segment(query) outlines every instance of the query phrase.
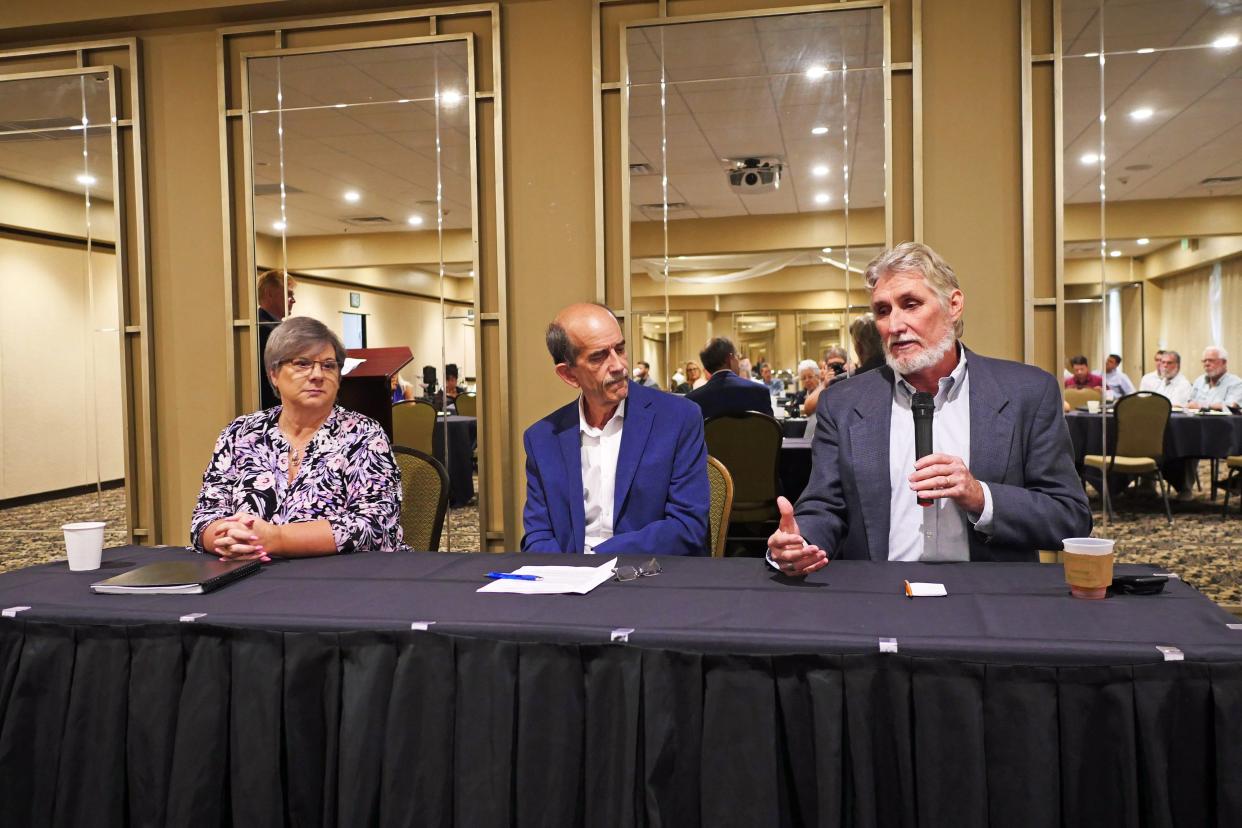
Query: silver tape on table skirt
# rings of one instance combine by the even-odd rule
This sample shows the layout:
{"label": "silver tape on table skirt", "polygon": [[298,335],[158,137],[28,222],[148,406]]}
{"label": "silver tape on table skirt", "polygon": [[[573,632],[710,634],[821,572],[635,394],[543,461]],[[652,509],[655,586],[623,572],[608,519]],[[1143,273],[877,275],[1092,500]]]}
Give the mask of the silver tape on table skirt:
{"label": "silver tape on table skirt", "polygon": [[884,653],[898,653],[898,642],[896,638],[880,638],[878,642],[879,646],[879,652]]}
{"label": "silver tape on table skirt", "polygon": [[629,635],[636,631],[634,628],[616,628],[611,631],[611,641],[615,643],[628,643],[629,639]]}
{"label": "silver tape on table skirt", "polygon": [[31,609],[29,606],[16,606],[7,608],[0,611],[0,616],[11,618],[16,618],[17,614],[23,611]]}

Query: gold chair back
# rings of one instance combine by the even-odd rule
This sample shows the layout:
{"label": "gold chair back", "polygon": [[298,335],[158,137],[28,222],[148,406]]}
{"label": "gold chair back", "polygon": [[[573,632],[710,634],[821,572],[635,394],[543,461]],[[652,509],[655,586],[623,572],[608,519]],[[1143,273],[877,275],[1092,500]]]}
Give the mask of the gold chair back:
{"label": "gold chair back", "polygon": [[734,484],[734,497],[730,519],[735,522],[758,522],[779,519],[776,501],[779,490],[779,459],[783,436],[781,425],[771,416],[756,411],[712,417],[705,424],[705,438],[708,454],[721,462],[729,472]]}
{"label": "gold chair back", "polygon": [[436,422],[436,410],[431,404],[423,400],[398,402],[392,408],[393,426],[393,443],[417,450],[429,455],[433,454],[433,432]]}
{"label": "gold chair back", "polygon": [[1115,455],[1123,457],[1139,457],[1153,459],[1158,466],[1163,459],[1164,436],[1171,412],[1171,404],[1168,398],[1152,392],[1139,392],[1120,398],[1115,407],[1115,416],[1117,439]]}
{"label": "gold chair back", "polygon": [[459,394],[456,398],[455,406],[458,415],[474,417],[477,417],[477,397],[473,394]]}
{"label": "gold chair back", "polygon": [[710,505],[709,520],[711,551],[712,557],[722,557],[724,553],[725,543],[733,498],[733,481],[726,467],[717,459],[709,455],[707,459],[710,491]]}
{"label": "gold chair back", "polygon": [[416,551],[438,551],[448,504],[449,480],[444,467],[430,454],[400,445],[393,445],[393,453],[400,471],[403,498],[400,519],[405,543]]}
{"label": "gold chair back", "polygon": [[1090,401],[1102,402],[1102,393],[1100,389],[1094,388],[1076,389],[1078,388],[1064,388],[1064,400],[1069,404],[1071,408],[1078,408],[1084,406]]}

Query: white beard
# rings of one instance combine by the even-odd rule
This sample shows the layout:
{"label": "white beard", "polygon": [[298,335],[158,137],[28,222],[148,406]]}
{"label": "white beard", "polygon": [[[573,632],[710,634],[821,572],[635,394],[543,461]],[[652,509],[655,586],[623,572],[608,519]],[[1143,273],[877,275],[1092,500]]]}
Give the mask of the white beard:
{"label": "white beard", "polygon": [[894,357],[889,351],[890,345],[889,341],[884,342],[885,357],[887,365],[896,373],[903,376],[918,372],[931,367],[938,363],[956,345],[956,337],[953,328],[949,327],[940,341],[930,346],[925,346],[923,350],[911,356],[903,358]]}

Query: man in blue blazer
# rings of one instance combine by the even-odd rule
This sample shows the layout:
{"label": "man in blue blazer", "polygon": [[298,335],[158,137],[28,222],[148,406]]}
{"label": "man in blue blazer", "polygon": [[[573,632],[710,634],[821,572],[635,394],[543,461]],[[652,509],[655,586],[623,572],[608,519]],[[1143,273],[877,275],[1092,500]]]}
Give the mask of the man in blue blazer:
{"label": "man in blue blazer", "polygon": [[734,345],[728,338],[720,337],[710,340],[700,354],[700,362],[710,375],[708,382],[687,394],[685,398],[698,404],[702,411],[703,418],[708,419],[724,414],[754,411],[770,414],[772,410],[771,397],[766,386],[742,378],[737,374],[739,362]]}
{"label": "man in blue blazer", "polygon": [[[833,385],[818,400],[811,478],[795,509],[781,497],[781,525],[769,540],[769,560],[787,574],[802,575],[823,567],[830,557],[879,560],[1036,561],[1038,549],[1059,549],[1063,538],[1089,535],[1092,525],[1090,509],[1075,470],[1057,380],[1037,367],[977,355],[960,344],[964,298],[952,269],[926,245],[908,242],[880,255],[868,267],[866,277],[888,365]],[[915,461],[912,394],[922,391],[934,399],[932,454]]]}
{"label": "man in blue blazer", "polygon": [[624,337],[614,315],[603,305],[577,303],[562,310],[547,329],[547,344],[560,379],[580,391],[580,397],[529,427],[525,433],[527,492],[521,548],[525,552],[593,552],[601,554],[707,554],[709,497],[703,424],[699,409],[682,398],[629,381]]}

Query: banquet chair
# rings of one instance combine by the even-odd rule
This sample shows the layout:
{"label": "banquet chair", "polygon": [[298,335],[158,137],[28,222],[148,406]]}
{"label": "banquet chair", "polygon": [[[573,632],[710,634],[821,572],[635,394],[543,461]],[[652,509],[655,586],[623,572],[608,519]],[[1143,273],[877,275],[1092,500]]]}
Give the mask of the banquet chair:
{"label": "banquet chair", "polygon": [[1168,484],[1159,468],[1163,460],[1164,435],[1171,412],[1171,405],[1168,398],[1152,392],[1140,392],[1120,398],[1114,409],[1116,443],[1112,455],[1088,455],[1084,457],[1084,465],[1098,470],[1105,476],[1120,475],[1129,477],[1154,474],[1160,484],[1168,523],[1173,522],[1168,497]]}
{"label": "banquet chair", "polygon": [[393,443],[415,449],[429,455],[433,454],[433,431],[437,418],[434,406],[423,400],[397,402],[392,408],[393,428]]}
{"label": "banquet chair", "polygon": [[1074,388],[1065,388],[1063,392],[1065,400],[1073,410],[1084,406],[1090,401],[1103,401],[1101,389],[1093,388],[1078,389]]}
{"label": "banquet chair", "polygon": [[733,481],[726,467],[717,459],[709,455],[707,459],[710,494],[710,505],[709,520],[711,557],[723,557],[727,530],[733,497]]}
{"label": "banquet chair", "polygon": [[401,475],[402,501],[400,520],[405,543],[417,551],[438,551],[449,499],[449,478],[443,466],[430,454],[400,445],[393,445],[393,452]]}
{"label": "banquet chair", "polygon": [[1235,482],[1242,476],[1242,455],[1230,456],[1225,459],[1225,463],[1229,473],[1222,482],[1225,494],[1222,512],[1222,520],[1227,517],[1229,505],[1230,495]]}
{"label": "banquet chair", "polygon": [[753,411],[714,417],[705,422],[705,438],[708,454],[722,463],[728,471],[734,483],[734,499],[730,519],[731,523],[777,520],[780,516],[776,503],[779,485],[779,460],[783,437],[782,427],[773,416]]}
{"label": "banquet chair", "polygon": [[457,414],[462,416],[477,417],[477,397],[473,394],[459,394],[456,398],[455,405]]}

